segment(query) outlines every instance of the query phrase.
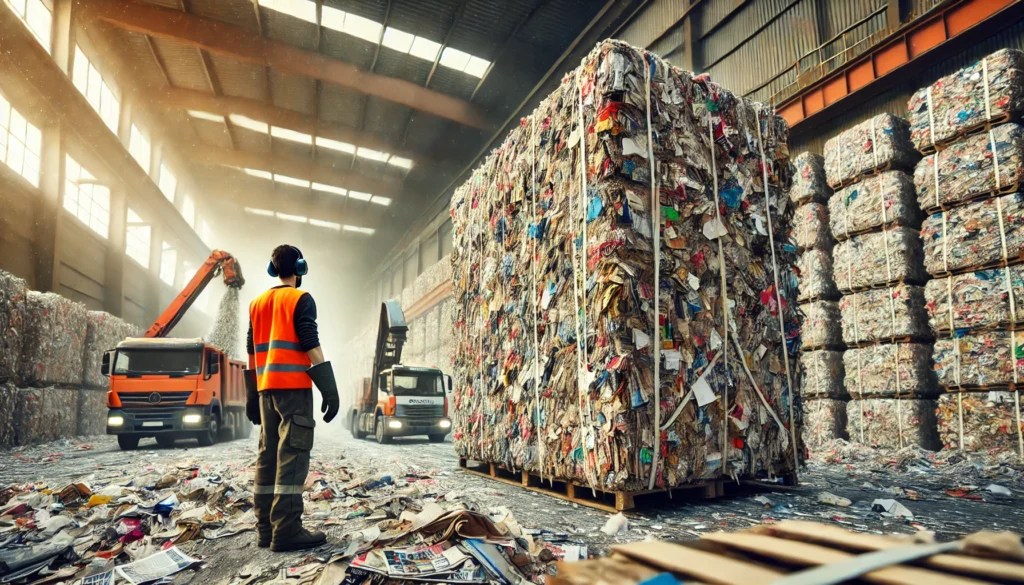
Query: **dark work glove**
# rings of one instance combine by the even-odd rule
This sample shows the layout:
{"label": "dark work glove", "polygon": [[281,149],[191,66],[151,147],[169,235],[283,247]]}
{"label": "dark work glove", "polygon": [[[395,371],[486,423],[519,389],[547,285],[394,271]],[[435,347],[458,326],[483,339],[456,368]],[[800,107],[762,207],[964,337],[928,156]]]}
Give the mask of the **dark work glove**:
{"label": "dark work glove", "polygon": [[246,391],[246,415],[248,419],[253,425],[261,425],[261,413],[256,374],[255,370],[247,369],[244,372],[244,376]]}
{"label": "dark work glove", "polygon": [[323,417],[324,422],[328,423],[336,417],[340,408],[339,397],[335,377],[330,361],[326,361],[308,368],[307,373],[320,391],[323,399],[321,411],[325,413]]}

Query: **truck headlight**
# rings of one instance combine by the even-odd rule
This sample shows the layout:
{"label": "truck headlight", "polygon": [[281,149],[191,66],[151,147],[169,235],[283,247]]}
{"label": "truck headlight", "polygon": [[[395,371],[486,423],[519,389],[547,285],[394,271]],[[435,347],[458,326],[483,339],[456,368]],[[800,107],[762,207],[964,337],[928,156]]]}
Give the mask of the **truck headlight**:
{"label": "truck headlight", "polygon": [[124,423],[124,418],[121,416],[109,416],[107,422],[108,426],[122,426]]}
{"label": "truck headlight", "polygon": [[392,429],[398,429],[402,428],[402,422],[397,420],[392,420],[388,421],[388,427]]}
{"label": "truck headlight", "polygon": [[198,414],[187,414],[183,416],[183,423],[188,424],[198,424],[202,422],[202,415]]}
{"label": "truck headlight", "polygon": [[446,419],[441,421],[440,420],[439,427],[442,428],[450,428],[451,426],[451,421]]}

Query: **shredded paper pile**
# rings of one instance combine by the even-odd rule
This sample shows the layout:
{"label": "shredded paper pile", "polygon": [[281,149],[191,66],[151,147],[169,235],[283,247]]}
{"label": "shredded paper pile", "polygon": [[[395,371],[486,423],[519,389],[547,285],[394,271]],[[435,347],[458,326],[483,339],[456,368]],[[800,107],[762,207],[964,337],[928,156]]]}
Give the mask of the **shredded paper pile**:
{"label": "shredded paper pile", "polygon": [[849,440],[876,448],[891,449],[900,449],[911,446],[934,450],[940,447],[936,426],[936,399],[898,399],[878,398],[876,399],[851,400],[847,405],[847,412]]}
{"label": "shredded paper pile", "polygon": [[922,264],[922,245],[917,230],[906,227],[891,227],[885,231],[860,235],[838,243],[833,250],[834,277],[839,290],[845,294],[865,288],[897,282],[917,283],[928,279]]}
{"label": "shredded paper pile", "polygon": [[867,177],[861,181],[838,190],[829,201],[829,217],[831,232],[836,238],[847,239],[853,234],[862,233],[890,225],[898,225],[915,227],[920,225],[922,214],[918,206],[914,182],[908,174],[902,171],[889,171]]}
{"label": "shredded paper pile", "polygon": [[846,390],[844,386],[844,364],[842,351],[822,350],[802,352],[800,356],[804,378],[801,388],[802,396],[807,399],[824,397],[829,398],[841,398],[846,396]]}
{"label": "shredded paper pile", "polygon": [[826,179],[824,167],[824,158],[820,155],[809,152],[803,152],[792,159],[792,184],[789,195],[792,202],[799,204],[810,201],[826,202],[831,195],[832,190]]}
{"label": "shredded paper pile", "polygon": [[[1015,403],[1016,393],[1004,391],[989,391],[972,393],[946,394],[939,397],[937,417],[938,428],[942,444],[948,449],[962,449],[974,453],[997,452],[1019,452],[1019,427],[1018,409],[1024,405]],[[961,446],[961,414],[962,416],[963,443]]]}
{"label": "shredded paper pile", "polygon": [[891,288],[871,290],[845,296],[840,299],[839,304],[842,319],[843,339],[845,343],[851,344],[890,340],[894,338],[909,337],[914,339],[929,338],[931,334],[927,324],[923,287],[901,284]]}
{"label": "shredded paper pile", "polygon": [[940,384],[949,388],[964,386],[1000,387],[1015,383],[1024,378],[1024,333],[1014,333],[1006,331],[990,331],[959,335],[953,339],[947,338],[938,339],[935,344],[934,358],[934,366]]}
{"label": "shredded paper pile", "polygon": [[824,148],[825,170],[829,186],[836,188],[854,181],[859,177],[877,170],[900,169],[911,169],[920,157],[910,140],[909,126],[906,120],[887,113],[876,116],[840,133],[826,142]]}
{"label": "shredded paper pile", "polygon": [[845,387],[853,398],[870,397],[934,397],[938,391],[931,363],[933,349],[931,344],[907,343],[869,345],[861,348],[852,348],[846,351],[843,357],[845,369]]}
{"label": "shredded paper pile", "polygon": [[1024,266],[1014,266],[1009,268],[997,268],[933,279],[925,284],[925,297],[929,318],[929,324],[933,331],[947,333],[953,330],[969,329],[974,330],[997,327],[1005,327],[1011,324],[1024,322]]}
{"label": "shredded paper pile", "polygon": [[[797,338],[796,288],[783,279],[783,291],[776,291],[769,233],[787,234],[792,222],[779,208],[792,208],[783,191],[772,188],[773,210],[766,209],[763,167],[772,183],[786,184],[789,166],[786,125],[766,106],[741,99],[702,77],[695,78],[621,42],[602,42],[457,190],[451,204],[454,228],[453,289],[458,344],[454,360],[454,440],[459,456],[609,490],[639,490],[654,486],[670,486],[736,473],[743,476],[781,474],[793,469],[786,345],[778,318],[781,312],[788,337]],[[656,289],[651,207],[660,226],[660,289]],[[775,241],[779,275],[788,274],[796,258]],[[651,204],[651,148],[657,161],[658,207]],[[660,354],[659,386],[655,382],[655,356]],[[734,323],[727,337],[722,326],[726,317]],[[724,286],[730,315],[722,314]],[[649,144],[648,113],[655,144]]]}
{"label": "shredded paper pile", "polygon": [[833,276],[832,256],[829,252],[817,249],[812,249],[802,253],[799,257],[795,270],[798,282],[798,301],[803,302],[820,299],[833,300],[838,298],[839,294]]}
{"label": "shredded paper pile", "polygon": [[1024,251],[1024,195],[1016,193],[977,202],[932,215],[923,222],[921,233],[924,247],[924,264],[930,274],[939,275],[992,267],[1008,259],[1014,262]]}
{"label": "shredded paper pile", "polygon": [[968,67],[959,70],[914,93],[908,104],[911,140],[919,150],[945,142],[978,125],[1007,116],[1017,117],[1024,108],[1024,79],[1021,72],[1024,67],[1024,57],[1020,51],[1009,49],[1002,49]]}

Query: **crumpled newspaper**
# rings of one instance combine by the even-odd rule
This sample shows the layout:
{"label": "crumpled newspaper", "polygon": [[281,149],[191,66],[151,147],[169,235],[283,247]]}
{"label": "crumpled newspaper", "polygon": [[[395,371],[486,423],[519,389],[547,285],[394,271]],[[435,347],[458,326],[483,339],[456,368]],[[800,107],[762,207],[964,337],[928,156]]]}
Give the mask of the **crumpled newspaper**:
{"label": "crumpled newspaper", "polygon": [[[960,449],[961,411],[963,422],[963,449],[969,452],[983,452],[1000,451],[1016,453],[1020,449],[1017,431],[1019,423],[1014,402],[1019,395],[1008,391],[986,391],[980,392],[945,394],[938,398],[937,422],[941,440],[946,449]],[[1024,397],[1021,397],[1021,411],[1024,412]]]}
{"label": "crumpled newspaper", "polygon": [[832,256],[829,252],[817,249],[806,250],[801,254],[794,269],[798,282],[798,301],[803,302],[820,299],[833,300],[839,298],[839,292],[834,281],[833,274]]}
{"label": "crumpled newspaper", "polygon": [[923,287],[911,285],[899,284],[891,288],[870,290],[845,296],[838,302],[842,316],[843,338],[845,343],[850,344],[889,340],[906,336],[916,340],[931,338],[931,333],[927,324]]}
{"label": "crumpled newspaper", "polygon": [[857,178],[880,169],[911,169],[920,157],[910,139],[908,121],[888,113],[884,113],[873,117],[842,132],[825,142],[824,151],[825,168],[828,184],[834,188],[854,182]]}
{"label": "crumpled newspaper", "polygon": [[852,400],[847,404],[847,416],[849,437],[851,441],[875,448],[896,449],[913,446],[936,451],[941,447],[936,426],[936,399],[914,399],[876,398],[872,399]]}
{"label": "crumpled newspaper", "polygon": [[996,387],[1016,383],[1024,378],[1024,332],[988,331],[971,334],[958,335],[954,338],[941,338],[936,341],[933,355],[934,367],[940,384],[948,388],[956,388],[962,386],[987,386]]}
{"label": "crumpled newspaper", "polygon": [[891,227],[884,231],[860,235],[839,243],[833,250],[834,277],[839,290],[845,294],[868,287],[897,282],[924,282],[928,277],[922,264],[922,245],[917,230],[907,227]]}
{"label": "crumpled newspaper", "polygon": [[[1021,74],[1024,67],[1024,54],[1015,49],[1002,49],[971,65],[939,79],[929,86],[920,89],[914,93],[908,103],[908,112],[911,139],[918,150],[940,143],[948,141],[969,128],[1000,117],[1006,114],[1015,115],[1024,110],[1024,79]],[[986,105],[986,80],[988,101]]]}
{"label": "crumpled newspaper", "polygon": [[790,200],[797,204],[813,201],[826,202],[831,195],[832,191],[826,180],[824,165],[824,158],[820,155],[809,152],[804,152],[792,159],[792,183],[789,193]]}
{"label": "crumpled newspaper", "polygon": [[911,343],[869,345],[865,347],[848,349],[843,356],[845,368],[845,386],[850,395],[855,398],[870,397],[933,397],[937,395],[936,377],[931,366],[931,361],[933,349],[932,344]]}
{"label": "crumpled newspaper", "polygon": [[1015,193],[973,203],[929,216],[923,223],[920,236],[924,247],[924,265],[928,272],[936,276],[947,273],[982,269],[1004,260],[1003,243],[1005,238],[1006,258],[1017,259],[1024,251],[1024,194]]}
{"label": "crumpled newspaper", "polygon": [[848,395],[844,384],[844,352],[829,350],[817,350],[813,351],[800,352],[800,361],[804,377],[800,394],[806,399],[819,398],[843,398]]}
{"label": "crumpled newspaper", "polygon": [[24,326],[27,315],[27,306],[26,301],[27,289],[25,281],[5,271],[0,270],[0,383],[18,378]]}
{"label": "crumpled newspaper", "polygon": [[[925,283],[925,297],[930,326],[933,332],[948,332],[952,330],[979,329],[997,326],[1006,327],[1013,323],[1024,323],[1024,266],[1014,266],[1009,268],[999,268],[937,278]],[[1010,291],[1014,297],[1011,306]],[[1010,282],[1006,282],[1008,270]]]}
{"label": "crumpled newspaper", "polygon": [[82,384],[84,369],[83,364],[87,326],[87,308],[56,293],[43,293],[32,291],[27,294],[28,318],[25,323],[20,368],[20,386],[77,385]]}
{"label": "crumpled newspaper", "polygon": [[894,170],[867,177],[861,181],[838,190],[829,200],[829,219],[831,232],[838,239],[847,239],[853,235],[885,226],[896,225],[915,227],[919,226],[923,216],[918,206],[914,182],[906,172]]}

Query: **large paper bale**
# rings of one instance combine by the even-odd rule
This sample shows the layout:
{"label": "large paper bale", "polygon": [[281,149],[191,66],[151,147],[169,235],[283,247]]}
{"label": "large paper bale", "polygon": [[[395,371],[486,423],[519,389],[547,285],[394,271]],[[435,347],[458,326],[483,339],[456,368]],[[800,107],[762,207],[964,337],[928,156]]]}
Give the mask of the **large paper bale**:
{"label": "large paper bale", "polygon": [[870,290],[845,296],[839,302],[842,322],[843,340],[847,344],[854,344],[878,341],[891,341],[895,338],[910,338],[914,340],[929,339],[931,335],[927,322],[923,287],[910,285],[899,284],[891,288]]}
{"label": "large paper bale", "polygon": [[837,244],[833,251],[834,278],[840,291],[846,294],[854,291],[895,282],[924,282],[928,277],[922,264],[922,243],[917,230],[906,227],[891,227],[882,232],[863,234]]}
{"label": "large paper bale", "polygon": [[834,301],[815,301],[800,306],[803,316],[801,331],[801,349],[807,350],[820,349],[835,349],[843,347],[841,319],[841,314],[838,303]]}
{"label": "large paper bale", "polygon": [[843,398],[848,395],[844,384],[844,364],[842,351],[818,350],[814,351],[801,352],[800,361],[804,377],[801,389],[801,394],[805,399],[826,398]]}
{"label": "large paper bale", "polygon": [[[451,197],[454,237],[453,298],[463,309],[454,322],[459,336],[453,401],[454,447],[460,457],[493,462],[606,490],[646,490],[653,471],[656,486],[680,485],[712,477],[784,474],[793,468],[788,382],[784,365],[785,338],[777,314],[796,337],[796,287],[782,281],[783,306],[776,300],[768,222],[777,234],[786,234],[790,225],[784,193],[764,184],[763,170],[767,170],[770,184],[785,184],[789,165],[785,123],[766,106],[748,101],[620,42],[601,43],[471,176]],[[537,294],[543,327],[538,349],[532,337],[532,295]],[[775,240],[779,274],[788,275],[796,258]],[[722,270],[735,333],[726,338],[723,325]],[[652,68],[652,128],[646,127],[645,73]],[[651,162],[657,162],[659,202],[651,202]],[[661,287],[655,291],[655,246],[660,247]],[[773,189],[775,209],[766,208],[765,188]],[[537,161],[538,190],[532,190],[533,160]],[[729,358],[710,362],[729,343]],[[660,362],[653,357],[656,345],[663,349]],[[588,184],[581,204],[581,183]]]}
{"label": "large paper bale", "polygon": [[[955,143],[935,154],[926,157],[917,164],[914,173],[917,197],[920,207],[929,211],[937,211],[1017,185],[1024,173],[1024,130],[1016,124],[1008,124],[994,128],[990,132],[969,137]],[[1000,172],[997,178],[995,171],[997,167]],[[994,153],[992,149],[993,141],[996,147]],[[934,168],[938,159],[938,169]]]}
{"label": "large paper bale", "polygon": [[1017,117],[1024,108],[1024,79],[1021,74],[1024,69],[1024,59],[1021,52],[1013,49],[1002,49],[915,92],[907,104],[911,139],[918,150],[946,142],[968,130],[990,121]]}
{"label": "large paper bale", "polygon": [[935,370],[940,384],[947,388],[974,387],[999,387],[1024,381],[1024,332],[990,331],[959,335],[954,338],[941,338],[936,341],[933,356]]}
{"label": "large paper bale", "polygon": [[813,249],[803,252],[800,256],[794,270],[798,280],[798,301],[802,303],[818,299],[831,300],[839,298],[839,292],[834,281],[832,259],[831,254],[825,251]]}
{"label": "large paper bale", "polygon": [[[1013,323],[1024,323],[1024,266],[1015,266],[1008,268],[997,268],[933,279],[925,284],[926,307],[929,315],[929,325],[934,332],[948,332],[953,330],[976,329],[995,327],[1007,327]],[[1013,305],[1008,290],[1012,291]]]}
{"label": "large paper bale", "polygon": [[83,388],[78,392],[77,411],[77,421],[76,434],[80,436],[101,435],[105,433],[108,410],[106,398],[107,392],[102,389]]}
{"label": "large paper bale", "polygon": [[87,331],[85,344],[83,384],[88,387],[105,388],[109,386],[109,380],[101,371],[103,353],[116,347],[117,343],[129,337],[139,337],[139,328],[105,312],[95,311],[87,311]]}
{"label": "large paper bale", "polygon": [[57,294],[32,291],[27,295],[28,317],[23,338],[20,372],[20,386],[81,385],[83,378],[83,362],[87,329],[87,311],[84,305],[69,300]]}
{"label": "large paper bale", "polygon": [[803,401],[803,417],[804,423],[801,429],[803,442],[812,453],[831,441],[837,439],[848,439],[847,424],[847,402],[843,400],[827,398],[816,399]]}
{"label": "large paper bale", "polygon": [[831,250],[835,243],[829,225],[829,212],[825,204],[812,201],[798,207],[795,213],[793,227],[791,232],[798,249],[805,250],[815,248],[823,250]]}
{"label": "large paper bale", "polygon": [[931,366],[932,344],[898,343],[871,345],[861,348],[852,348],[846,351],[843,358],[845,370],[845,386],[850,395],[856,399],[867,397],[935,397],[938,392],[935,375]]}
{"label": "large paper bale", "polygon": [[917,227],[924,217],[918,206],[914,182],[908,174],[902,171],[890,171],[868,177],[859,182],[836,191],[829,201],[829,219],[831,232],[835,238],[848,239],[852,235],[878,229],[884,226],[895,225]]}
{"label": "large paper bale", "polygon": [[0,383],[10,380],[15,380],[18,376],[27,310],[26,298],[27,290],[25,281],[0,269]]}
{"label": "large paper bale", "polygon": [[825,171],[829,185],[835,188],[854,182],[861,176],[883,169],[910,169],[918,160],[920,156],[910,141],[909,124],[903,119],[887,113],[880,114],[853,127],[828,140],[824,147]]}
{"label": "large paper bale", "polygon": [[37,444],[76,435],[77,425],[78,390],[52,387],[44,388],[17,388],[14,416],[15,442],[19,445]]}
{"label": "large paper bale", "polygon": [[941,448],[936,425],[936,399],[900,399],[878,398],[874,399],[852,400],[847,404],[848,414],[848,428],[850,440],[875,448],[892,449],[900,449],[906,447],[918,447],[930,450],[937,450]]}
{"label": "large paper bale", "polygon": [[[939,397],[937,418],[940,437],[943,444],[947,449],[963,449],[969,452],[994,454],[1010,452],[1015,453],[1019,452],[1019,438],[1018,434],[1019,422],[1014,392],[1002,391],[991,391],[987,392],[946,394]],[[962,414],[963,442],[961,446],[961,412]],[[1022,397],[1021,411],[1024,411],[1024,397]]]}
{"label": "large paper bale", "polygon": [[833,192],[827,182],[824,167],[824,158],[820,155],[809,152],[805,152],[796,156],[792,162],[792,183],[789,195],[792,202],[800,204],[810,201],[826,202]]}
{"label": "large paper bale", "polygon": [[9,383],[0,383],[0,449],[10,448],[16,444],[15,417],[17,394],[17,389],[13,384]]}
{"label": "large paper bale", "polygon": [[[1021,257],[1024,252],[1024,194],[1014,193],[1001,197],[980,201],[929,216],[923,223],[920,236],[924,246],[924,265],[929,273],[936,276],[951,273],[958,273],[993,267],[1007,258],[1012,261]],[[1003,244],[1005,240],[1006,255],[1004,259]]]}

